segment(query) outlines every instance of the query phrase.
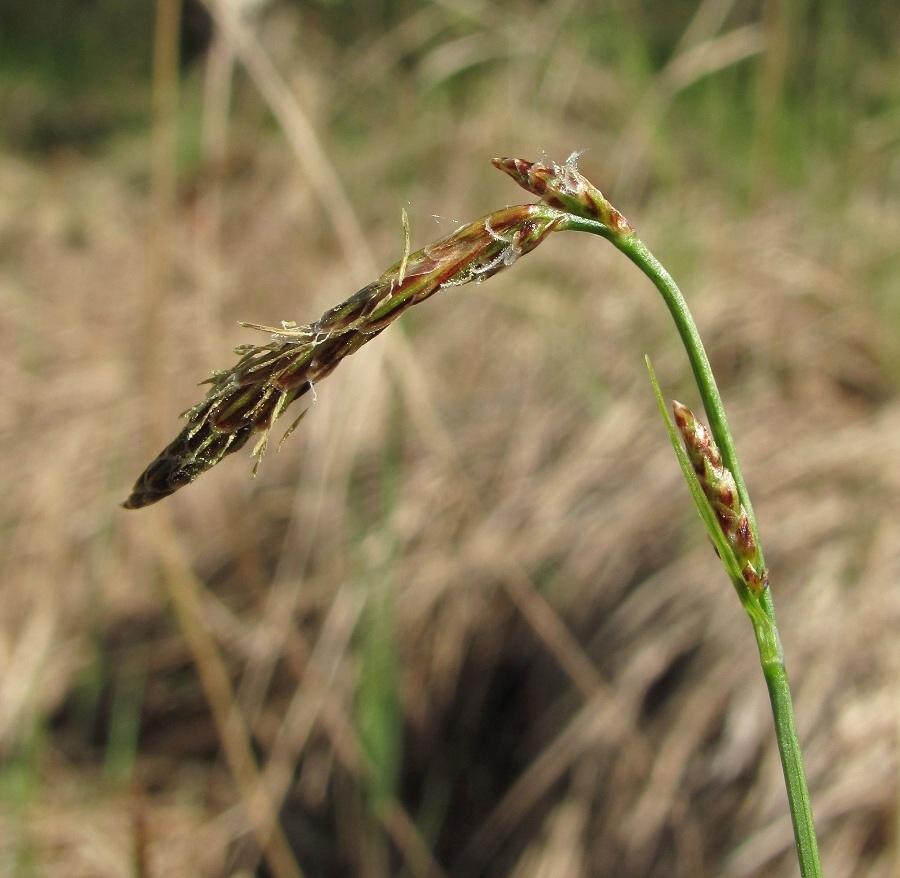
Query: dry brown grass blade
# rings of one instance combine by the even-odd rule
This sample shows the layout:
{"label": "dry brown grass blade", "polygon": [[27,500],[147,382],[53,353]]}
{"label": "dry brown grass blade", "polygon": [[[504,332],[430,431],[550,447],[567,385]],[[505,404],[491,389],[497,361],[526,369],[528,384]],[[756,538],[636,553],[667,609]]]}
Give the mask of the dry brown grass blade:
{"label": "dry brown grass blade", "polygon": [[[446,878],[446,873],[435,857],[409,813],[395,797],[388,797],[375,816],[404,858],[407,866],[417,878]],[[331,745],[342,767],[354,777],[361,788],[365,787],[372,768],[367,762],[360,748],[355,729],[347,714],[346,705],[330,691],[321,703],[321,720]]]}
{"label": "dry brown grass blade", "polygon": [[[685,703],[674,722],[664,745],[656,752],[652,767],[640,798],[622,831],[627,852],[626,861],[635,874],[646,872],[656,853],[655,847],[662,835],[662,829],[677,811],[674,806],[679,798],[684,772],[689,763],[691,754],[699,750],[705,737],[721,715],[724,705],[724,694],[712,698],[706,691],[699,691]],[[724,663],[714,673],[710,682],[712,691],[727,694],[727,685],[732,679],[732,670]]]}
{"label": "dry brown grass blade", "polygon": [[625,732],[630,731],[632,718],[620,709],[620,703],[608,687],[604,687],[585,703],[567,725],[531,763],[528,768],[515,782],[468,842],[459,859],[459,871],[478,874],[485,869],[512,831],[531,810],[543,795],[592,748],[613,740],[618,740],[628,752],[628,759],[637,758],[646,763],[650,753],[642,739],[634,738],[626,742]]}
{"label": "dry brown grass blade", "polygon": [[570,795],[559,803],[545,821],[541,834],[525,851],[511,874],[511,878],[577,878],[590,875],[584,844],[590,815],[590,804],[576,795]]}
{"label": "dry brown grass blade", "polygon": [[[490,549],[490,540],[486,537],[483,554],[486,562],[500,581],[511,600],[584,697],[588,699],[603,691],[608,692],[605,681],[556,613],[536,589],[528,576],[512,557],[498,558]],[[451,464],[456,476],[454,482],[466,505],[480,515],[484,515],[485,510],[475,487],[466,474],[466,469],[459,455],[459,449],[438,419],[430,417],[431,407],[417,404],[423,401],[427,388],[415,380],[415,371],[407,387],[413,393],[411,411],[422,432]]]}
{"label": "dry brown grass blade", "polygon": [[[254,726],[267,694],[276,665],[289,647],[289,642],[296,643],[295,615],[302,591],[298,586],[304,568],[309,562],[315,542],[317,526],[302,529],[300,537],[279,553],[278,565],[272,576],[261,569],[257,571],[261,588],[265,590],[265,599],[260,619],[253,631],[247,658],[237,695],[237,699],[250,726]],[[291,507],[288,530],[292,531],[302,511],[317,525],[330,498],[329,487],[334,456],[328,455],[319,461],[307,479],[303,479],[304,491],[297,490]],[[305,656],[310,650],[304,641],[299,647]],[[298,670],[298,681],[302,671]]]}
{"label": "dry brown grass blade", "polygon": [[222,257],[223,207],[226,167],[228,155],[228,135],[235,57],[232,49],[219,31],[214,31],[205,69],[201,129],[201,145],[203,156],[205,182],[198,193],[196,215],[194,264],[198,282],[197,329],[206,328],[206,332],[198,332],[197,337],[205,361],[213,361],[217,351],[214,340],[218,335],[217,307],[226,293],[226,274]]}
{"label": "dry brown grass blade", "polygon": [[[268,797],[275,811],[280,810],[293,779],[295,768],[319,717],[324,703],[331,696],[331,688],[356,626],[365,602],[359,591],[345,586],[338,591],[331,603],[317,641],[302,669],[296,668],[298,685],[286,709],[274,740],[268,750],[266,761],[259,778],[259,794]],[[257,680],[250,680],[251,690],[261,698],[266,693]],[[304,643],[304,652],[309,650]]]}
{"label": "dry brown grass blade", "polygon": [[364,277],[375,272],[375,263],[352,206],[327,154],[301,106],[276,69],[269,56],[235,6],[224,0],[203,0],[215,22],[252,78],[260,93],[275,116],[295,155],[303,167],[320,203],[339,239],[347,261]]}
{"label": "dry brown grass blade", "polygon": [[160,371],[165,305],[169,295],[171,264],[171,238],[176,198],[176,164],[175,155],[179,85],[178,54],[179,49],[181,0],[157,0],[154,38],[151,146],[150,151],[150,210],[147,243],[147,285],[141,299],[141,310],[135,346],[137,352],[135,373],[148,408],[146,443],[157,445],[164,406],[163,388],[156,378]]}
{"label": "dry brown grass blade", "polygon": [[220,652],[204,622],[204,614],[200,594],[202,586],[191,570],[166,512],[156,513],[152,524],[153,544],[162,563],[167,587],[182,632],[189,646],[210,707],[226,761],[247,813],[250,827],[276,878],[302,878],[302,873],[280,826],[276,809],[263,784],[254,758],[249,732],[233,696],[229,675]]}

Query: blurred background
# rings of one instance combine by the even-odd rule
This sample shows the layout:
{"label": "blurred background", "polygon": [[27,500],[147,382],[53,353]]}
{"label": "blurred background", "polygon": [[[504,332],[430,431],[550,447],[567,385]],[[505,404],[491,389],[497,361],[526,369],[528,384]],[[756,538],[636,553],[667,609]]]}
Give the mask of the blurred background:
{"label": "blurred background", "polygon": [[140,471],[181,428],[176,415],[203,398],[198,381],[234,362],[233,346],[262,340],[237,320],[310,322],[402,256],[405,207],[415,249],[496,208],[530,199],[488,163],[495,154],[563,161],[571,152],[682,285],[710,351],[756,507],[792,685],[827,875],[898,876],[900,598],[900,11],[889,0],[648,0],[227,2],[223,0],[4,0],[0,13],[0,607],[0,876],[126,876],[516,876],[796,876],[797,868],[781,773],[752,631],[702,530],[656,409],[641,357],[650,353],[666,394],[700,410],[685,355],[651,283],[602,239],[560,234],[490,282],[441,292],[339,367],[292,438],[251,477],[249,447],[157,507],[133,513],[118,508]]}

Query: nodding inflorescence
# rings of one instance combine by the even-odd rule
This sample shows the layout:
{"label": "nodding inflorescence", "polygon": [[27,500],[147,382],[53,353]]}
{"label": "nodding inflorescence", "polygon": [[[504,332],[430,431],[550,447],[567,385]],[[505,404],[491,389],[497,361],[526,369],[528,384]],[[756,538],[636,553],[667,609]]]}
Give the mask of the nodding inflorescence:
{"label": "nodding inflorescence", "polygon": [[460,228],[445,237],[411,254],[405,249],[403,258],[378,278],[306,326],[284,320],[280,328],[250,322],[243,325],[269,334],[269,344],[240,346],[234,350],[240,359],[231,369],[215,371],[207,381],[211,386],[205,399],[183,414],[189,423],[140,475],[123,507],[130,509],[142,508],[165,498],[244,446],[252,435],[259,434],[253,453],[257,459],[254,474],[267,447],[269,432],[293,401],[306,394],[341,361],[384,330],[406,310],[444,288],[480,282],[512,265],[559,227],[567,214],[543,204],[528,204],[504,208]]}
{"label": "nodding inflorescence", "polygon": [[564,164],[531,162],[516,158],[496,158],[493,163],[544,203],[507,207],[459,228],[443,238],[415,252],[409,253],[408,222],[404,219],[406,242],[403,258],[381,276],[307,326],[285,321],[279,328],[249,322],[243,325],[269,333],[268,345],[242,345],[234,350],[240,359],[233,368],[212,373],[206,398],[184,414],[189,423],[143,472],[123,506],[132,509],[153,504],[187,484],[242,447],[253,434],[261,434],[253,451],[258,463],[267,448],[269,432],[288,406],[334,369],[340,361],[381,332],[404,311],[443,288],[481,282],[511,266],[574,216],[599,222],[618,235],[633,231],[627,221],[578,170],[577,163],[580,153],[573,153]]}

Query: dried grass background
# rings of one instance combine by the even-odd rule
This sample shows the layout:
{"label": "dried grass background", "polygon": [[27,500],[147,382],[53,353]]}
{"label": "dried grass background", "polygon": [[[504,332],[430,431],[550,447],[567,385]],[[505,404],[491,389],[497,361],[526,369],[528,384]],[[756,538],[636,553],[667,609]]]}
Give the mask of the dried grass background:
{"label": "dried grass background", "polygon": [[[128,140],[101,160],[62,150],[39,161],[8,152],[0,162],[2,606],[0,625],[0,875],[91,877],[253,874],[328,876],[785,876],[797,874],[785,794],[752,633],[699,524],[655,408],[641,358],[649,351],[667,393],[695,406],[688,368],[665,310],[647,281],[602,240],[562,234],[487,284],[446,291],[407,316],[322,383],[311,415],[251,481],[249,454],[239,453],[159,507],[132,514],[118,508],[143,464],[181,427],[175,415],[199,399],[198,379],[232,361],[231,347],[254,338],[234,321],[310,320],[402,255],[401,206],[410,212],[415,248],[487,210],[522,199],[487,163],[493,154],[559,158],[589,146],[580,167],[627,216],[685,289],[718,374],[758,516],[786,651],[826,871],[831,877],[898,875],[900,544],[900,341],[884,292],[897,289],[898,189],[877,128],[861,129],[854,190],[830,201],[824,186],[759,196],[758,207],[740,208],[691,168],[664,186],[669,160],[692,158],[651,134],[676,93],[704,72],[758,51],[766,34],[751,18],[737,36],[701,6],[680,60],[641,85],[595,59],[565,26],[570,4],[481,7],[478,28],[454,40],[449,7],[426,4],[385,36],[346,51],[293,8],[274,6],[253,27],[321,147],[268,121],[257,87],[238,75],[231,132],[181,175],[159,239],[154,239],[144,148]],[[224,54],[219,73],[194,69],[181,84],[187,107],[209,112],[229,68]],[[346,211],[326,212],[316,193],[346,191]],[[445,84],[466,74],[474,80],[457,107]],[[282,843],[266,839],[271,806],[281,814]],[[257,766],[244,760],[245,728]],[[252,793],[264,770],[268,796]]]}

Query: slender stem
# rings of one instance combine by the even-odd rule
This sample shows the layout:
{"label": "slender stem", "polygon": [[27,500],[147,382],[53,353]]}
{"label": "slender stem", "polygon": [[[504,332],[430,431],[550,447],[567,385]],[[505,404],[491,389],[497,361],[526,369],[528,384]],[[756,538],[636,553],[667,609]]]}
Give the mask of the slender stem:
{"label": "slender stem", "polygon": [[[794,719],[789,683],[784,663],[779,662],[762,663],[769,694],[788,797],[801,874],[805,878],[821,878],[822,874],[811,806]],[[763,655],[763,646],[760,642],[760,654]]]}
{"label": "slender stem", "polygon": [[748,495],[714,375],[698,331],[684,297],[669,273],[634,233],[622,235],[613,233],[601,223],[573,217],[573,221],[566,224],[568,229],[592,232],[604,236],[639,267],[658,289],[671,313],[686,350],[709,421],[709,425],[728,468],[734,476],[744,506],[748,513],[757,543],[758,535],[751,502]]}
{"label": "slender stem", "polygon": [[[757,599],[743,601],[753,625],[771,703],[778,747],[782,763],[802,878],[821,878],[821,869],[810,801],[795,724],[790,690],[770,590],[766,589]],[[709,421],[710,428],[728,468],[733,475],[757,545],[760,544],[754,513],[742,474],[720,394],[700,336],[684,297],[670,275],[634,232],[618,233],[603,223],[570,215],[564,225],[565,229],[590,232],[606,238],[638,266],[659,290],[673,318],[686,350]]]}

